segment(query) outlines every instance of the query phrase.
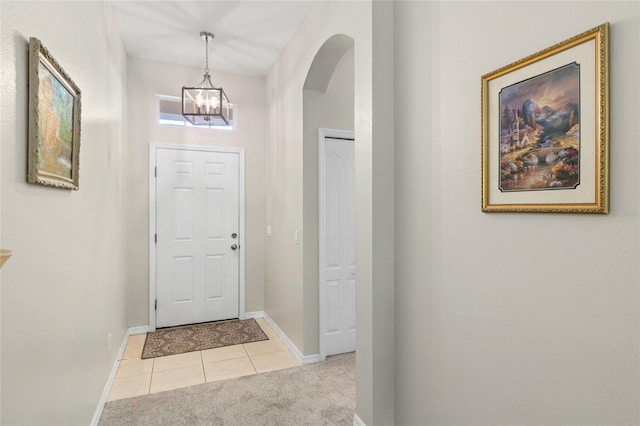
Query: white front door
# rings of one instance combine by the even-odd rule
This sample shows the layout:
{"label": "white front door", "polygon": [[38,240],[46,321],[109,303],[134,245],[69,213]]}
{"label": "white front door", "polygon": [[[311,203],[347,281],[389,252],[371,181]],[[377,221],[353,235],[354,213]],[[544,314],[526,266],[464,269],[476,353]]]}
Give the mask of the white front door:
{"label": "white front door", "polygon": [[321,280],[320,284],[321,298],[321,330],[324,341],[324,356],[354,351],[356,347],[355,341],[356,327],[355,317],[356,277],[355,250],[355,210],[354,143],[353,139],[338,139],[321,136],[320,161],[320,258]]}
{"label": "white front door", "polygon": [[239,316],[239,168],[239,154],[230,152],[214,152],[193,150],[161,149],[156,150],[156,220],[157,232],[156,255],[156,328],[235,318]]}

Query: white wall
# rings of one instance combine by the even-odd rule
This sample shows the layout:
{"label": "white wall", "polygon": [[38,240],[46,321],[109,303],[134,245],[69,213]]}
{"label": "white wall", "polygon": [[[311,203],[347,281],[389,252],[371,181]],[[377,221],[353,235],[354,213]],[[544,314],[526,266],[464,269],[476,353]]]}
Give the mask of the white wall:
{"label": "white wall", "polygon": [[129,58],[128,67],[129,120],[128,171],[129,180],[127,205],[128,209],[127,247],[128,259],[129,300],[128,309],[130,326],[145,325],[149,323],[148,224],[148,162],[149,142],[245,148],[246,187],[245,192],[246,221],[245,225],[246,287],[245,311],[249,312],[264,310],[264,160],[265,98],[265,78],[244,76],[212,71],[212,80],[215,85],[223,87],[232,102],[238,105],[238,118],[234,130],[194,128],[158,124],[155,94],[181,96],[182,85],[196,84],[202,79],[203,69],[133,58]]}
{"label": "white wall", "polygon": [[[306,236],[301,234],[300,246],[295,244],[294,233],[303,229],[303,85],[313,58],[325,41],[335,34],[344,34],[354,39],[354,114],[356,145],[356,260],[358,267],[358,289],[356,305],[357,339],[357,413],[368,424],[389,424],[393,418],[393,250],[393,216],[389,214],[389,200],[393,193],[393,166],[389,163],[392,131],[385,133],[384,129],[392,129],[390,119],[373,122],[374,106],[385,105],[378,112],[390,107],[393,103],[386,89],[375,96],[374,83],[392,87],[387,69],[382,65],[383,72],[374,72],[374,60],[384,59],[380,64],[392,64],[389,48],[392,44],[391,25],[374,26],[374,13],[381,2],[344,1],[340,2],[319,2],[314,5],[267,75],[266,189],[266,223],[272,225],[273,237],[268,239],[265,249],[265,310],[300,350],[304,347],[305,320],[303,286],[303,253]],[[372,170],[374,158],[386,158],[387,168],[374,180]],[[375,43],[385,43],[381,54],[373,58]],[[391,255],[376,263],[379,255],[390,251]],[[374,329],[374,321],[383,325]],[[384,20],[384,14],[375,17]],[[386,19],[393,17],[387,12]]]}
{"label": "white wall", "polygon": [[354,131],[354,51],[351,47],[337,64],[324,92],[304,88],[303,103],[304,136],[303,147],[304,176],[303,181],[304,191],[303,212],[304,258],[303,262],[304,288],[304,344],[303,353],[307,355],[319,353],[319,310],[318,223],[319,219],[318,186],[318,128],[327,128]]}
{"label": "white wall", "polygon": [[[304,203],[303,182],[303,85],[313,58],[325,41],[335,34],[344,34],[354,39],[354,95],[356,207],[356,261],[358,266],[357,319],[357,414],[367,424],[390,424],[393,420],[393,308],[393,209],[390,205],[393,195],[392,122],[387,112],[392,109],[391,87],[392,53],[392,9],[390,2],[316,2],[267,75],[266,180],[266,223],[272,226],[273,236],[267,239],[265,250],[265,310],[299,349],[306,351],[303,259],[304,245],[309,242],[302,232],[299,246],[294,241],[295,230],[302,231]],[[373,177],[374,160],[386,164],[381,173]],[[379,113],[384,120],[373,121],[374,113]],[[380,50],[374,55],[376,44],[380,44]],[[375,21],[384,22],[379,27]]]}
{"label": "white wall", "polygon": [[[14,249],[14,255],[2,270],[2,379],[2,424],[40,425],[47,424],[85,425],[90,422],[126,329],[125,232],[125,107],[124,98],[126,58],[122,44],[112,22],[109,7],[102,2],[1,2],[2,43],[1,47],[2,123],[1,133],[2,175],[1,192],[2,246]],[[82,124],[79,191],[60,190],[26,183],[27,111],[27,43],[30,36],[38,37],[82,91]],[[112,334],[110,350],[107,341],[108,332]]]}
{"label": "white wall", "polygon": [[[640,255],[638,114],[640,62],[640,2],[397,2],[395,8],[396,212],[396,425],[523,424],[639,424]],[[481,131],[480,76],[607,21],[611,22],[611,168],[611,213],[607,215],[487,214],[480,212],[480,161]]]}

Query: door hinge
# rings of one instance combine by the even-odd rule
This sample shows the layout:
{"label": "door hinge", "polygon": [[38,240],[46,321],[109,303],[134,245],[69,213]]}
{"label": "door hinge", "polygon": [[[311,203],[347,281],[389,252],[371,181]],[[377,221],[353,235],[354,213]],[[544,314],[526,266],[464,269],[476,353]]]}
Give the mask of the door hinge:
{"label": "door hinge", "polygon": [[154,177],[157,177],[157,166],[155,166],[154,169]]}
{"label": "door hinge", "polygon": [[157,312],[157,299],[155,299],[154,308]]}
{"label": "door hinge", "polygon": [[157,239],[158,241],[157,234],[156,232],[154,235],[154,241],[156,245],[157,243]]}

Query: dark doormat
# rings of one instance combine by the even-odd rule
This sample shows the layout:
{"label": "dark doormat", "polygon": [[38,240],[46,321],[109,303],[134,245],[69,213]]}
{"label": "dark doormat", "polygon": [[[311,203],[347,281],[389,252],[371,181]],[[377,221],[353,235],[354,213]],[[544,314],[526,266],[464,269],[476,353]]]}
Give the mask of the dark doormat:
{"label": "dark doormat", "polygon": [[158,330],[147,334],[142,356],[143,359],[172,355],[220,347],[267,340],[268,338],[254,319],[206,323]]}

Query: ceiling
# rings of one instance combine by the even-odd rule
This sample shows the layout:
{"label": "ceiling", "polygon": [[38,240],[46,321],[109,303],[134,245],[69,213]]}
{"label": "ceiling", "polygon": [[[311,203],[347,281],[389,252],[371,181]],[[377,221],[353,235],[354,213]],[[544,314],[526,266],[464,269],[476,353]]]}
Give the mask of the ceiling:
{"label": "ceiling", "polygon": [[114,1],[110,3],[127,52],[130,56],[203,68],[205,61],[205,43],[199,34],[201,30],[215,33],[215,39],[209,43],[209,66],[213,75],[218,71],[257,76],[265,75],[312,5],[313,0],[281,1],[176,1]]}

